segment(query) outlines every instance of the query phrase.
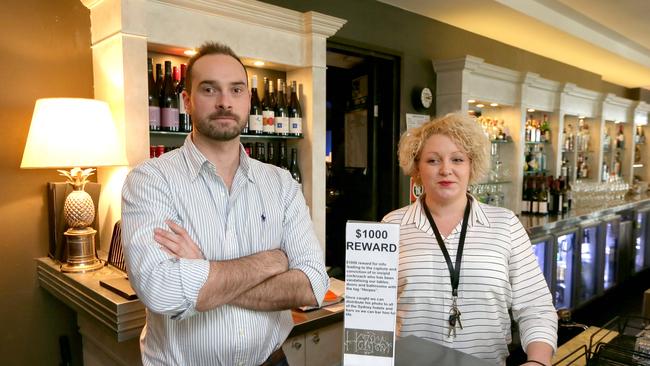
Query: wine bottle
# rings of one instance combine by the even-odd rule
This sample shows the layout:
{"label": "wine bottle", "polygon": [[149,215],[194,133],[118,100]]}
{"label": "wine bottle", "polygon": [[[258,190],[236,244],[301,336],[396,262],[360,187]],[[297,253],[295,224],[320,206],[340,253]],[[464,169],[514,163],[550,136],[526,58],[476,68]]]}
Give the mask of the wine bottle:
{"label": "wine bottle", "polygon": [[265,148],[265,144],[262,142],[257,142],[255,145],[256,155],[256,159],[262,162],[266,163],[267,161]]}
{"label": "wine bottle", "polygon": [[529,213],[530,211],[530,202],[528,192],[529,177],[524,176],[523,180],[522,189],[522,197],[521,212],[524,213]]}
{"label": "wine bottle", "polygon": [[537,178],[538,177],[535,176],[531,177],[532,186],[531,193],[530,198],[531,196],[531,213],[537,215],[535,214],[539,214],[539,191],[537,187]]}
{"label": "wine bottle", "polygon": [[173,80],[173,85],[174,89],[176,89],[180,81],[180,75],[179,70],[177,66],[173,66],[172,70]]}
{"label": "wine bottle", "polygon": [[252,75],[251,82],[251,107],[249,115],[248,130],[249,134],[259,135],[263,134],[263,112],[261,103],[259,98],[257,84],[257,75]]}
{"label": "wine bottle", "polygon": [[279,147],[278,166],[281,168],[288,170],[290,169],[287,160],[287,156],[286,143],[285,141],[281,141],[279,145]]}
{"label": "wine bottle", "polygon": [[278,90],[275,111],[274,115],[275,133],[277,135],[283,136],[287,136],[289,132],[289,119],[285,94],[285,87],[283,79],[277,79],[277,84]]}
{"label": "wine bottle", "polygon": [[291,86],[291,93],[288,110],[289,110],[289,135],[301,137],[302,135],[302,113],[300,104],[297,95],[297,88],[296,81],[292,81]]}
{"label": "wine bottle", "polygon": [[291,153],[291,163],[290,168],[289,170],[294,180],[295,180],[299,183],[301,183],[302,182],[300,170],[299,171],[297,152],[296,148],[292,148]]}
{"label": "wine bottle", "polygon": [[192,130],[191,119],[190,115],[186,111],[184,102],[182,97],[182,93],[185,89],[186,71],[186,64],[181,64],[180,69],[180,78],[179,82],[176,87],[176,91],[178,100],[179,118],[179,130],[183,132],[191,132]]}
{"label": "wine bottle", "polygon": [[272,142],[268,142],[266,151],[267,153],[267,163],[275,165],[277,165],[274,145]]}
{"label": "wine bottle", "polygon": [[264,97],[262,101],[263,125],[263,130],[264,134],[272,135],[275,134],[275,126],[274,122],[275,112],[275,99],[273,91],[273,81],[266,78],[264,80],[265,86],[265,90]]}
{"label": "wine bottle", "polygon": [[250,157],[254,157],[252,156],[253,150],[251,143],[246,143],[245,142],[244,147],[246,154]]}
{"label": "wine bottle", "polygon": [[548,215],[548,192],[546,184],[546,179],[543,174],[540,179],[540,187],[538,193],[537,199],[538,203],[538,214],[543,215]]}
{"label": "wine bottle", "polygon": [[152,58],[148,58],[148,95],[149,117],[149,125],[151,131],[156,131],[160,130],[160,112],[159,95],[157,91],[153,73],[153,62]]}
{"label": "wine bottle", "polygon": [[164,79],[163,76],[162,66],[159,62],[156,65],[156,80],[155,78],[156,86],[156,95],[158,96],[159,100],[161,99],[163,84]]}
{"label": "wine bottle", "polygon": [[161,98],[161,122],[162,130],[169,131],[179,131],[179,120],[178,99],[173,85],[171,61],[165,61],[165,76]]}

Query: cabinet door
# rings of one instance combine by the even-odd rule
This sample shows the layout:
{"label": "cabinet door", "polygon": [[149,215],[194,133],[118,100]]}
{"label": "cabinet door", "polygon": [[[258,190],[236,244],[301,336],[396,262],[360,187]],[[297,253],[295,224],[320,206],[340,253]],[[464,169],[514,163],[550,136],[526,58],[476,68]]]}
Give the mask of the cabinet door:
{"label": "cabinet door", "polygon": [[306,352],[306,363],[310,366],[330,366],[342,364],[342,346],[343,322],[339,322],[328,326],[305,334]]}
{"label": "cabinet door", "polygon": [[305,357],[305,335],[299,335],[287,339],[284,343],[282,347],[285,354],[287,358],[289,365],[294,366],[306,366]]}

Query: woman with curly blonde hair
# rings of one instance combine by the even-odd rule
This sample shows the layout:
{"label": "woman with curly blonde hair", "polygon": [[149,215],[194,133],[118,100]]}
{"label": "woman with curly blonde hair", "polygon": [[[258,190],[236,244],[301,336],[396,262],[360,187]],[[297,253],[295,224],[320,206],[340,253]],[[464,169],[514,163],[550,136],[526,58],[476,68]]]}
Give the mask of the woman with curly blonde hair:
{"label": "woman with curly blonde hair", "polygon": [[475,119],[462,113],[452,113],[405,132],[399,143],[399,161],[403,171],[421,185],[424,193],[415,203],[387,214],[383,221],[400,224],[400,245],[397,328],[400,336],[414,335],[504,366],[511,340],[509,309],[519,326],[521,343],[529,358],[524,365],[550,366],[557,339],[557,317],[550,293],[531,248],[530,240],[518,218],[509,210],[480,203],[467,192],[469,184],[480,182],[488,170],[490,143]]}

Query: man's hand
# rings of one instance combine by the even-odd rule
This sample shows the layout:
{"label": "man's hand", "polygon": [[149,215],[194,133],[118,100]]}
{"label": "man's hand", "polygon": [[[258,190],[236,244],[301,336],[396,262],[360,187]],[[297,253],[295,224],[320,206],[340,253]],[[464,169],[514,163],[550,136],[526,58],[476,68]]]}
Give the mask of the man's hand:
{"label": "man's hand", "polygon": [[171,231],[159,228],[154,229],[154,240],[161,245],[163,250],[169,254],[177,258],[194,259],[205,259],[205,258],[201,250],[195,242],[191,238],[184,228],[170,220],[165,221]]}

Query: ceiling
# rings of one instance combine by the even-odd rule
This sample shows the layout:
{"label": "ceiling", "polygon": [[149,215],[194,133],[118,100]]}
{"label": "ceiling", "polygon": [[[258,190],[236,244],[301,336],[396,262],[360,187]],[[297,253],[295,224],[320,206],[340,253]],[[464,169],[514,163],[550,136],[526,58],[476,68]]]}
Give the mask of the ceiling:
{"label": "ceiling", "polygon": [[650,1],[646,0],[378,0],[378,1],[410,11],[558,61],[601,75],[603,80],[630,88],[642,87],[650,88]]}

